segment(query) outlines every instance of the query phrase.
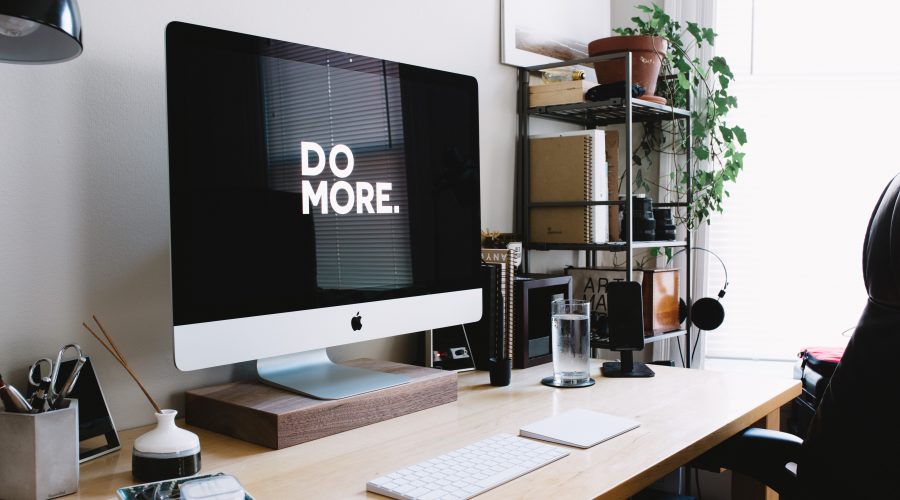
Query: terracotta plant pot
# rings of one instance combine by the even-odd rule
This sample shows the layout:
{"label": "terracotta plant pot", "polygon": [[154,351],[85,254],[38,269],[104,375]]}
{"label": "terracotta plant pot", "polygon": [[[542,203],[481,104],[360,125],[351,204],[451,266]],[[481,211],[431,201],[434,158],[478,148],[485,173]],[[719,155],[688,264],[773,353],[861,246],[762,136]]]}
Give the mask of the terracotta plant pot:
{"label": "terracotta plant pot", "polygon": [[[644,88],[648,97],[654,94],[661,65],[661,61],[665,56],[667,45],[666,40],[660,37],[644,36],[614,36],[591,41],[587,47],[590,57],[632,51],[632,80]],[[621,81],[625,81],[625,58],[594,62],[595,69],[599,83],[603,84]]]}

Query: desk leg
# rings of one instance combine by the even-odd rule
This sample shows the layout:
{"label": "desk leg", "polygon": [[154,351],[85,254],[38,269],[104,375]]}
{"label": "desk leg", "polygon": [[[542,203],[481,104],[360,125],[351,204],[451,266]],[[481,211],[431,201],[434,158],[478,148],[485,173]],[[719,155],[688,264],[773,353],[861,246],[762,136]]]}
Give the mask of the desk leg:
{"label": "desk leg", "polygon": [[[778,500],[779,496],[775,491],[765,486],[761,483],[745,475],[732,471],[732,482],[731,487],[733,500],[756,500],[760,499],[771,500]],[[765,417],[754,424],[753,427],[779,430],[780,426],[780,409],[772,412]]]}

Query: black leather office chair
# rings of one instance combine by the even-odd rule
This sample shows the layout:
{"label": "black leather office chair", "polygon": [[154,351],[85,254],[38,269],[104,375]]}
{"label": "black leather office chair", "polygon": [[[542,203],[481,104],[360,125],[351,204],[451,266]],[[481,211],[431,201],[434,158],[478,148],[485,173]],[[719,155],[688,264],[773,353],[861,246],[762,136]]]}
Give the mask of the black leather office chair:
{"label": "black leather office chair", "polygon": [[[900,367],[896,364],[900,356],[900,174],[885,189],[871,217],[863,248],[863,272],[869,298],[856,329],[828,386],[811,424],[805,441],[790,434],[760,429],[750,429],[717,447],[699,461],[705,464],[720,466],[741,472],[757,479],[779,492],[783,498],[848,499],[900,498]],[[823,235],[819,250],[827,251],[829,235]],[[784,466],[789,462],[797,463],[796,475]],[[833,235],[846,234],[837,226]],[[797,314],[823,314],[823,311],[807,312]]]}

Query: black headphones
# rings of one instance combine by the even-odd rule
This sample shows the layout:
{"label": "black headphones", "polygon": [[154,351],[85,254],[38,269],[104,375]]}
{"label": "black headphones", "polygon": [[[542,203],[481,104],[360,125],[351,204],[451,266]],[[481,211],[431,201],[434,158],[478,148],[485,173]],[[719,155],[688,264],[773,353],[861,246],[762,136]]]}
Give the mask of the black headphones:
{"label": "black headphones", "polygon": [[[705,251],[715,257],[719,262],[723,268],[725,275],[725,283],[718,293],[716,298],[706,297],[701,298],[693,302],[691,309],[691,322],[699,329],[705,331],[710,331],[719,327],[724,320],[725,311],[720,299],[724,297],[726,293],[725,291],[729,283],[727,269],[723,260],[715,253],[705,248],[699,247],[695,247],[692,249]],[[681,323],[685,322],[687,315],[687,307],[684,299],[679,299],[679,319]],[[671,257],[673,258],[680,253],[685,252],[682,248]]]}

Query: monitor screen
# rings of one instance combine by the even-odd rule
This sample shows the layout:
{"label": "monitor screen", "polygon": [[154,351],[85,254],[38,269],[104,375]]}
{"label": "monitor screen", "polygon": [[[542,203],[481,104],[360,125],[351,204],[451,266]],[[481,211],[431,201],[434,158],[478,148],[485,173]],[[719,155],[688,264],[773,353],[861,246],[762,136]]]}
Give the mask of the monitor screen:
{"label": "monitor screen", "polygon": [[[467,322],[480,318],[480,203],[477,85],[472,77],[326,49],[175,22],[166,28],[173,313],[176,363],[186,370]],[[477,291],[477,306],[455,315],[446,310],[454,293]]]}

